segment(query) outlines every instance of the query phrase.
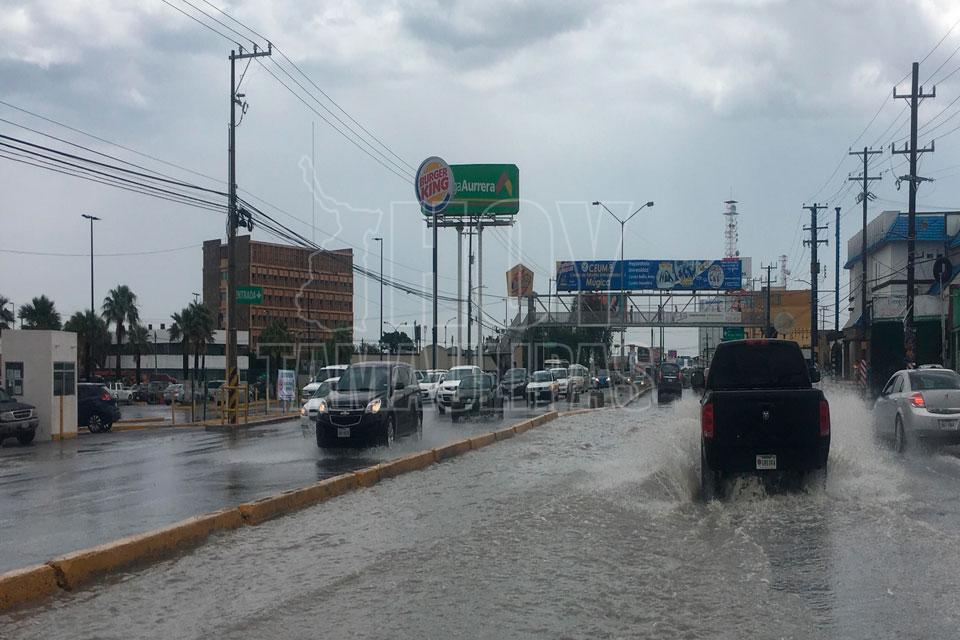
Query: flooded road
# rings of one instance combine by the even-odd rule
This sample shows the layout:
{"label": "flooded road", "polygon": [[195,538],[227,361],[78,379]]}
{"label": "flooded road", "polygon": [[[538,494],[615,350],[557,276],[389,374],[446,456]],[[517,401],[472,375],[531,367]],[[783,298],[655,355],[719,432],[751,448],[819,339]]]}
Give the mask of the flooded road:
{"label": "flooded road", "polygon": [[960,506],[960,463],[953,450],[897,456],[873,439],[863,402],[827,389],[833,412],[833,442],[827,486],[798,494],[769,495],[753,480],[738,481],[725,502],[705,504],[698,497],[699,438],[696,400],[688,395],[674,406],[656,407],[643,400],[633,407],[568,417],[489,448],[265,524],[218,535],[192,552],[0,619],[0,636],[14,638],[451,638],[601,637],[712,638],[954,638],[960,625]]}

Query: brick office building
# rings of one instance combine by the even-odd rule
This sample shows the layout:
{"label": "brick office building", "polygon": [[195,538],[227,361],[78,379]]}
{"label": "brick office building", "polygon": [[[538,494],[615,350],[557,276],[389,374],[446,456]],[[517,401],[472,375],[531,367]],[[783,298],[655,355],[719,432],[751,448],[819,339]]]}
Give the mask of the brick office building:
{"label": "brick office building", "polygon": [[[353,292],[352,249],[321,252],[299,247],[251,240],[247,234],[237,238],[237,285],[263,287],[263,303],[254,305],[237,304],[237,329],[250,332],[251,348],[255,349],[261,332],[272,320],[279,320],[302,341],[321,342],[331,337],[333,329],[345,329],[352,338],[353,316]],[[227,277],[227,245],[219,240],[208,240],[203,243],[203,300],[217,320],[217,328],[225,328]]]}

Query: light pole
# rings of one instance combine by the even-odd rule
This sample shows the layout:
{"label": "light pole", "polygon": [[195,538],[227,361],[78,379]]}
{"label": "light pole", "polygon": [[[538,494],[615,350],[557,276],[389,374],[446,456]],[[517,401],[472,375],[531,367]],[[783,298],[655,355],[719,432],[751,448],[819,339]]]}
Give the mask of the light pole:
{"label": "light pole", "polygon": [[621,370],[623,367],[623,359],[625,355],[626,310],[625,291],[625,283],[624,240],[624,234],[625,224],[644,208],[654,206],[654,201],[649,201],[638,208],[626,218],[622,219],[611,211],[607,206],[600,201],[594,201],[592,204],[603,208],[620,223],[621,229],[620,258],[620,265],[621,297],[620,301],[622,318],[623,329],[621,333]]}
{"label": "light pole", "polygon": [[457,319],[457,316],[453,316],[445,323],[444,328],[444,345],[448,347],[447,330],[450,322]]}
{"label": "light pole", "polygon": [[375,237],[373,240],[380,243],[379,249],[380,259],[380,290],[379,295],[380,317],[380,341],[382,345],[383,333],[383,326],[384,322],[383,317],[383,237]]}
{"label": "light pole", "polygon": [[194,299],[195,304],[198,303],[199,303],[199,298],[201,294],[197,292],[192,292],[193,297],[194,295],[195,301]]}
{"label": "light pole", "polygon": [[[93,233],[93,222],[100,220],[100,218],[89,214],[81,214],[82,218],[88,219],[90,223],[90,299],[91,321],[96,315],[94,300],[94,256]],[[88,339],[85,346],[86,356],[86,377],[88,381],[92,378],[92,340]],[[93,330],[91,326],[90,330]]]}

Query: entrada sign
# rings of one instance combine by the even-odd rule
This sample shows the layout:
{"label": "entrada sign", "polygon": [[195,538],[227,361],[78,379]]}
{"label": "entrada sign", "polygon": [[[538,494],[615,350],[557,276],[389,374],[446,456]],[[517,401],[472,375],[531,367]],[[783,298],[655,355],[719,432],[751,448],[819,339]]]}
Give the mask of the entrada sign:
{"label": "entrada sign", "polygon": [[262,287],[254,286],[236,286],[236,302],[239,304],[262,304],[263,300],[263,291]]}

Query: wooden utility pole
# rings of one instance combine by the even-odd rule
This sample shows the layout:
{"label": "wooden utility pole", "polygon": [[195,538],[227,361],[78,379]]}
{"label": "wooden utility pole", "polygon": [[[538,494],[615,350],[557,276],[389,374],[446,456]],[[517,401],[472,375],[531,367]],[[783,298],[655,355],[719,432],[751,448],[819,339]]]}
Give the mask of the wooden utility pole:
{"label": "wooden utility pole", "polygon": [[861,260],[860,305],[861,316],[859,320],[863,328],[864,334],[869,326],[869,318],[867,314],[867,289],[868,285],[867,266],[867,229],[868,201],[876,198],[869,190],[869,181],[880,180],[882,176],[869,176],[869,157],[873,155],[882,154],[882,150],[874,150],[864,147],[862,151],[855,152],[851,151],[847,155],[862,156],[862,172],[860,176],[850,176],[847,180],[863,182],[861,191],[856,200],[862,204],[862,223],[860,256]]}
{"label": "wooden utility pole", "polygon": [[238,52],[232,50],[230,54],[230,121],[228,141],[228,189],[229,195],[227,225],[227,262],[226,341],[225,350],[226,356],[227,408],[228,424],[237,424],[238,392],[239,379],[237,363],[236,270],[236,244],[238,221],[235,142],[236,118],[236,107],[240,106],[245,111],[244,95],[238,92],[239,87],[236,81],[236,61],[272,55],[272,45],[268,43],[268,51],[261,51],[255,44],[252,52],[245,52],[241,46]]}
{"label": "wooden utility pole", "polygon": [[816,362],[818,341],[817,320],[818,294],[818,279],[820,268],[818,260],[818,245],[823,244],[828,244],[828,239],[818,239],[818,230],[827,229],[827,226],[817,226],[817,217],[819,209],[825,209],[827,205],[814,203],[813,205],[806,205],[802,207],[810,211],[811,219],[810,226],[803,229],[810,231],[810,240],[804,240],[804,244],[811,247],[810,281],[811,285],[811,358]]}
{"label": "wooden utility pole", "polygon": [[906,316],[904,322],[904,356],[908,364],[915,362],[915,328],[914,324],[915,280],[916,201],[918,183],[926,179],[917,176],[917,159],[919,154],[935,151],[933,140],[929,146],[918,150],[918,114],[919,100],[927,98],[936,98],[935,86],[930,94],[924,94],[922,86],[919,86],[919,62],[914,62],[912,66],[911,92],[907,94],[898,94],[894,86],[893,95],[895,99],[902,98],[908,100],[911,111],[910,139],[909,148],[905,142],[902,150],[895,149],[895,143],[891,143],[891,154],[909,155],[909,174],[898,178],[898,182],[906,180],[909,184],[907,247],[907,279]]}
{"label": "wooden utility pole", "polygon": [[767,271],[766,285],[765,318],[764,337],[769,338],[775,337],[775,333],[772,326],[771,317],[771,278],[770,271],[776,267],[773,264],[760,267]]}

